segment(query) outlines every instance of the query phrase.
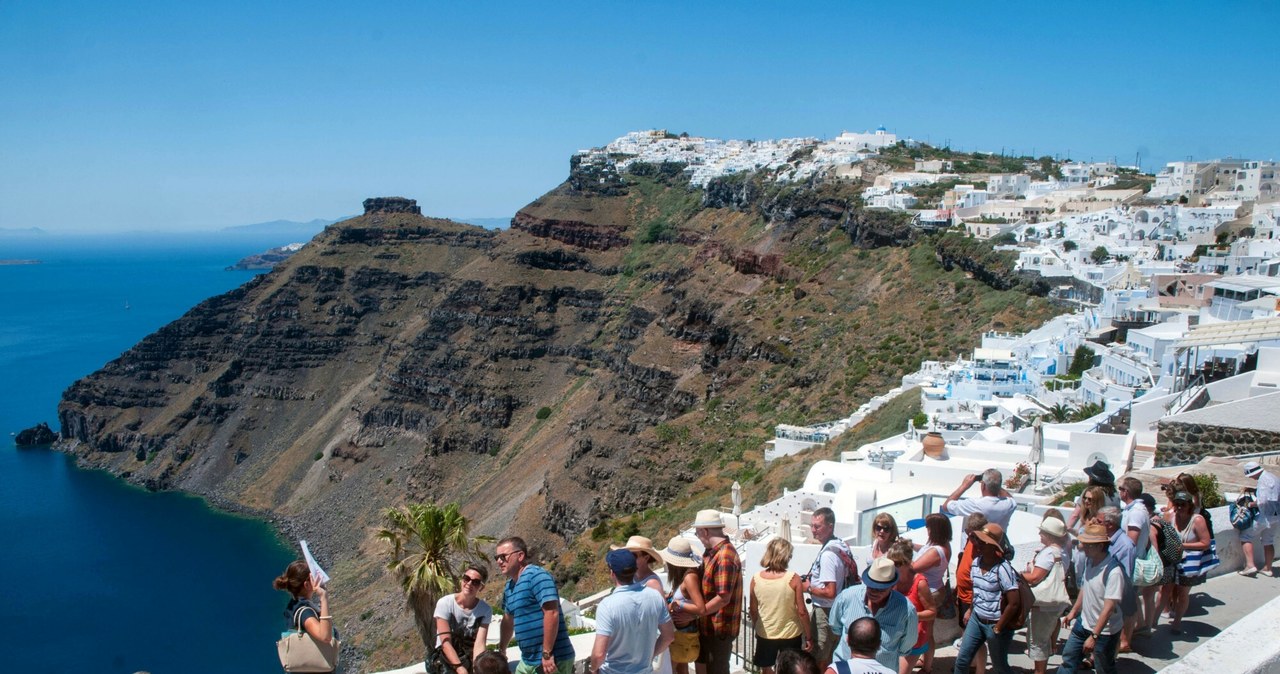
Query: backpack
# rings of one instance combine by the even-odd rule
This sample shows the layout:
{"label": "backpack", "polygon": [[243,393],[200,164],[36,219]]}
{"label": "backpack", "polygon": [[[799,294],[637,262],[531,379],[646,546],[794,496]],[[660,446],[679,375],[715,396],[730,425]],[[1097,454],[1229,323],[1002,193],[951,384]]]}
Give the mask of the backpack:
{"label": "backpack", "polygon": [[[1019,607],[1011,624],[1007,626],[1007,630],[1018,630],[1025,626],[1030,612],[1035,603],[1035,595],[1029,583],[1021,573],[1015,570],[1009,562],[1005,561],[1001,563],[1007,565],[1016,580],[1017,584]],[[1001,603],[1002,613],[1004,606],[1004,597],[1002,592]]]}
{"label": "backpack", "polygon": [[[838,538],[831,538],[823,547],[824,552],[829,544],[833,553],[834,551],[846,570],[846,574],[842,588],[846,588],[861,584],[861,580],[856,560],[853,557],[851,552],[846,544]],[[821,555],[822,551],[818,553]]]}
{"label": "backpack", "polygon": [[1158,538],[1159,555],[1162,562],[1166,567],[1175,566],[1183,559],[1183,549],[1181,535],[1172,524],[1162,518],[1154,520],[1159,523]]}

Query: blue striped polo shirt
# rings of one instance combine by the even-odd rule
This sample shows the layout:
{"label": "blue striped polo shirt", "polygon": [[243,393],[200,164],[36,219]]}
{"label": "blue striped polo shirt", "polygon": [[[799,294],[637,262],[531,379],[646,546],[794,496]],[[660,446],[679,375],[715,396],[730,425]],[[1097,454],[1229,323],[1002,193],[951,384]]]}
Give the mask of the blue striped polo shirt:
{"label": "blue striped polo shirt", "polygon": [[554,658],[557,662],[572,661],[575,655],[562,612],[560,612],[559,597],[553,578],[545,569],[535,565],[528,565],[521,572],[516,581],[508,580],[504,588],[503,599],[503,608],[506,615],[505,619],[513,621],[514,635],[520,649],[522,662],[537,667],[541,665],[543,641],[543,618],[542,605],[554,601],[559,615],[559,626],[553,649]]}

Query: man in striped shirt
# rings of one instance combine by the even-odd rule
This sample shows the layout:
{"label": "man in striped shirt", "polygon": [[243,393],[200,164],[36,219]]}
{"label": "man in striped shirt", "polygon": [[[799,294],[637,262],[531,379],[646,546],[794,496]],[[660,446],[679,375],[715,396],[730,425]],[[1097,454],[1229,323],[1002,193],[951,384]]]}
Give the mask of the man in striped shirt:
{"label": "man in striped shirt", "polygon": [[495,560],[500,571],[508,577],[503,594],[504,615],[500,628],[500,644],[508,644],[514,634],[521,652],[521,659],[515,674],[572,674],[575,655],[560,606],[558,593],[553,578],[545,569],[529,563],[526,543],[520,537],[509,537],[500,541],[496,549]]}

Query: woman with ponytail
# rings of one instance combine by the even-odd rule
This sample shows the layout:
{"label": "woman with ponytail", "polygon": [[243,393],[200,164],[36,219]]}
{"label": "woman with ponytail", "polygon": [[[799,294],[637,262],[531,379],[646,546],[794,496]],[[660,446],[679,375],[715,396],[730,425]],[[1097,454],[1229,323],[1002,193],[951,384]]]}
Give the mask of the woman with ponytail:
{"label": "woman with ponytail", "polygon": [[306,560],[298,560],[291,563],[282,575],[276,578],[273,584],[276,589],[289,592],[291,599],[284,613],[286,618],[288,630],[302,629],[315,640],[327,644],[332,644],[335,634],[328,604],[327,591],[311,573]]}

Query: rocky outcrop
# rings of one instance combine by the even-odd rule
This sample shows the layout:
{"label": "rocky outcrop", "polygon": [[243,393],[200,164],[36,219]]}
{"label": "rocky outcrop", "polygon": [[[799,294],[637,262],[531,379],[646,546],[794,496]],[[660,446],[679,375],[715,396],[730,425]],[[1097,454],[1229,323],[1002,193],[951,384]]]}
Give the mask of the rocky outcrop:
{"label": "rocky outcrop", "polygon": [[621,226],[592,224],[582,221],[541,218],[530,214],[522,210],[512,219],[512,229],[526,232],[537,237],[550,239],[576,247],[592,250],[603,251],[628,245],[631,240],[623,234],[625,228]]}
{"label": "rocky outcrop", "polygon": [[58,436],[44,421],[35,426],[21,431],[15,437],[15,444],[20,447],[28,447],[45,446],[50,445],[58,439]]}
{"label": "rocky outcrop", "polygon": [[248,256],[240,260],[235,264],[225,268],[229,271],[270,269],[287,259],[303,247],[303,243],[296,243],[273,248],[261,253]]}
{"label": "rocky outcrop", "polygon": [[417,204],[416,200],[399,197],[378,197],[364,200],[363,204],[365,216],[376,213],[421,215],[421,209]]}

